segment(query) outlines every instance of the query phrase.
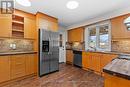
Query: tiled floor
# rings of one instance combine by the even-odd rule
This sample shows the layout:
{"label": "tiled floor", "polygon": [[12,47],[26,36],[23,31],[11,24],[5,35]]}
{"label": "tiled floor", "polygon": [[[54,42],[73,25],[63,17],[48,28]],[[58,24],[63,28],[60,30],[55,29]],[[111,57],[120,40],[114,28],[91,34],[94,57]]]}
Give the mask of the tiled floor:
{"label": "tiled floor", "polygon": [[73,67],[71,65],[61,64],[60,67],[60,71],[49,75],[47,75],[41,78],[33,77],[19,81],[15,82],[11,84],[9,84],[5,86],[2,87],[103,87],[104,81],[104,79],[102,77],[91,72],[85,71],[79,68]]}

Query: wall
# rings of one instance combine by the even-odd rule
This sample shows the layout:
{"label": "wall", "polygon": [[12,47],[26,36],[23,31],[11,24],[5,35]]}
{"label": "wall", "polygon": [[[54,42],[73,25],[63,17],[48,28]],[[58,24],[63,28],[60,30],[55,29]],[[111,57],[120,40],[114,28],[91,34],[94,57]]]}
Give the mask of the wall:
{"label": "wall", "polygon": [[59,26],[59,31],[58,32],[63,35],[63,44],[64,48],[60,47],[59,58],[59,62],[66,62],[66,49],[67,35],[67,31],[65,27]]}
{"label": "wall", "polygon": [[[0,52],[20,52],[33,51],[34,47],[33,49],[33,41],[31,40],[15,39],[4,39],[6,38],[2,39],[4,38],[0,38]],[[10,44],[16,44],[16,49],[11,49]]]}
{"label": "wall", "polygon": [[71,29],[78,27],[89,25],[95,23],[106,20],[119,16],[130,13],[130,6],[128,7],[127,7],[120,9],[116,10],[113,12],[104,14],[96,17],[89,20],[87,20],[83,22],[69,26],[67,28],[68,30]]}

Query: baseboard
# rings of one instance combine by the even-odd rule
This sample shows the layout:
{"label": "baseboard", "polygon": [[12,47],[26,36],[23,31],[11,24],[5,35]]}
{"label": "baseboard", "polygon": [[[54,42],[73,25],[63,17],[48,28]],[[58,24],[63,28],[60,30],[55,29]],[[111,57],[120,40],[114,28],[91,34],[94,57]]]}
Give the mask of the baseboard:
{"label": "baseboard", "polygon": [[59,64],[62,64],[66,62],[64,62],[59,62]]}

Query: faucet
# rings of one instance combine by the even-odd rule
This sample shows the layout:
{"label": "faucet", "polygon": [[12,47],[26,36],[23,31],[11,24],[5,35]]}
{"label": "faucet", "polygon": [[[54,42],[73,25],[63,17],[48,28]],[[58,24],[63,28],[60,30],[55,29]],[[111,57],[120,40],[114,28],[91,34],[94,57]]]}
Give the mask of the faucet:
{"label": "faucet", "polygon": [[93,49],[93,51],[96,51],[96,49],[97,48],[93,47],[90,46],[91,49]]}

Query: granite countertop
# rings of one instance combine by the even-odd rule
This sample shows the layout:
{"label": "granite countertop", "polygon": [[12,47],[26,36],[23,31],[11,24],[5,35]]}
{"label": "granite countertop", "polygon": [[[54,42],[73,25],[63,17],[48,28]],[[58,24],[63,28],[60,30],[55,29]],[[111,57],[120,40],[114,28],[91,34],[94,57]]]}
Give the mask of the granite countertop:
{"label": "granite countertop", "polygon": [[89,51],[85,50],[73,49],[65,49],[68,50],[74,50],[79,51],[86,52],[99,53],[110,54],[123,55],[130,55],[130,52],[124,52],[112,51]]}
{"label": "granite countertop", "polygon": [[23,54],[33,54],[38,52],[35,51],[30,51],[26,52],[4,52],[0,53],[0,56],[10,55],[14,55]]}
{"label": "granite countertop", "polygon": [[118,58],[116,59],[115,59],[110,63],[103,68],[103,71],[106,73],[116,76],[124,78],[130,80],[130,59],[124,58]]}

